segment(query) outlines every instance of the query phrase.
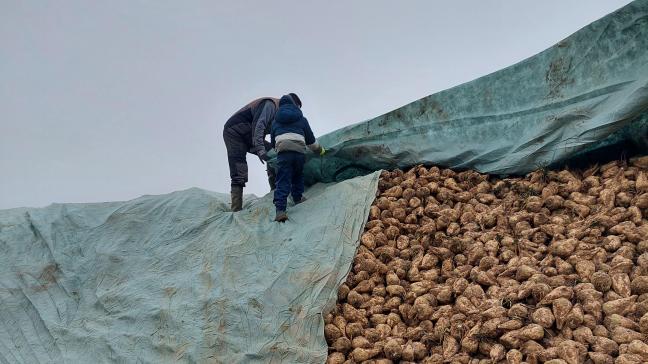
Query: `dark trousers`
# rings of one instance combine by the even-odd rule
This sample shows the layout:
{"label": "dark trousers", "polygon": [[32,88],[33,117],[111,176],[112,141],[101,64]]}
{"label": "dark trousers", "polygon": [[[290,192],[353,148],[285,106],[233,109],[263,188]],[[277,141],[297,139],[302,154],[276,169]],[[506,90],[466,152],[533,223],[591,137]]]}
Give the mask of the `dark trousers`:
{"label": "dark trousers", "polygon": [[226,147],[231,181],[231,186],[237,186],[244,187],[248,180],[248,168],[246,158],[246,154],[251,148],[251,125],[248,123],[240,123],[230,126],[226,124],[223,132],[223,136]]}
{"label": "dark trousers", "polygon": [[[231,186],[237,186],[244,187],[248,181],[248,167],[246,159],[247,152],[253,153],[252,140],[252,129],[250,123],[239,123],[231,125],[227,123],[223,131],[223,136],[227,151],[228,162],[231,181]],[[268,178],[271,189],[274,189],[275,179],[275,172],[269,165],[267,169]],[[269,143],[267,143],[266,150],[270,149]]]}
{"label": "dark trousers", "polygon": [[276,184],[276,189],[274,195],[274,203],[277,210],[286,211],[288,195],[292,195],[293,201],[300,201],[304,190],[304,182],[303,169],[305,162],[305,155],[302,153],[289,151],[279,153],[277,157]]}

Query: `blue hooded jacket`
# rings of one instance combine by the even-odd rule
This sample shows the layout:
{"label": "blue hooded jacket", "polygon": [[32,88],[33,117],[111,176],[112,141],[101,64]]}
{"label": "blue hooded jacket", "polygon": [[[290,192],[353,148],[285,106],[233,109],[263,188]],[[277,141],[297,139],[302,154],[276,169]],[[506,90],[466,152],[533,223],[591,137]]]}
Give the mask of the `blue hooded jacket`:
{"label": "blue hooded jacket", "polygon": [[321,147],[317,143],[309,124],[307,120],[303,115],[301,110],[295,103],[290,95],[284,95],[279,102],[279,107],[275,115],[275,119],[272,125],[271,132],[271,143],[278,153],[286,151],[291,151],[305,153],[305,147],[307,146],[314,151],[319,151]]}

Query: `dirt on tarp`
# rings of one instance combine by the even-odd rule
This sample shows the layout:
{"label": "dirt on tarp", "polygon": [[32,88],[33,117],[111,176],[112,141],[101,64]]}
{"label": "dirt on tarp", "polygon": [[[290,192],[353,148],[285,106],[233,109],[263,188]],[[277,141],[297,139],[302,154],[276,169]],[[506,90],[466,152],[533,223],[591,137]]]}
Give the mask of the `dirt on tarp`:
{"label": "dirt on tarp", "polygon": [[311,156],[306,166],[306,183],[339,181],[381,169],[407,168],[419,164],[437,165],[458,170],[472,169],[493,175],[522,175],[534,170],[561,165],[587,153],[611,146],[619,146],[625,151],[645,153],[648,148],[648,0],[637,0],[585,27],[549,49],[514,65],[467,83],[428,96],[380,116],[333,132],[320,138],[320,143],[332,151],[324,158]]}

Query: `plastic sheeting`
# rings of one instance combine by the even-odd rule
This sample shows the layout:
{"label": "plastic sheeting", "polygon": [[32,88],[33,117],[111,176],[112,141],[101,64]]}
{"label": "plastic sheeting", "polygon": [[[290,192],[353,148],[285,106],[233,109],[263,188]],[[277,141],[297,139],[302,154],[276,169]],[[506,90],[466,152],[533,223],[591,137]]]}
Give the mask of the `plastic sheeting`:
{"label": "plastic sheeting", "polygon": [[520,63],[473,81],[429,96],[378,117],[320,137],[321,144],[334,151],[324,158],[311,158],[306,167],[306,183],[337,181],[379,169],[402,168],[418,164],[434,164],[459,169],[473,169],[490,174],[520,174],[566,161],[580,154],[614,144],[625,143],[643,151],[648,149],[648,0],[638,0],[589,25],[552,47]]}
{"label": "plastic sheeting", "polygon": [[192,189],[160,196],[146,196],[127,202],[80,204],[57,204],[41,209],[0,210],[0,363],[234,363],[322,363],[326,360],[327,346],[323,334],[322,310],[336,302],[337,288],[348,272],[377,186],[378,173],[332,185],[317,185],[306,192],[309,200],[288,210],[291,220],[284,224],[275,223],[271,195],[246,201],[244,211],[235,214],[227,212],[229,196],[197,189]]}

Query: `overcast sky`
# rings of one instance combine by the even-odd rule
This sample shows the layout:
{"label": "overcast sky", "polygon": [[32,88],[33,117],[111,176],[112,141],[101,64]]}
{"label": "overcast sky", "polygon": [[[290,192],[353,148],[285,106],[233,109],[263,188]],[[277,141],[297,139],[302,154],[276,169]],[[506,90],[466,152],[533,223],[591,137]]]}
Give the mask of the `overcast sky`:
{"label": "overcast sky", "polygon": [[[96,1],[78,0],[46,1],[0,0],[0,208],[47,205],[53,202],[85,202],[127,200],[146,194],[159,194],[195,187],[229,193],[229,177],[222,134],[223,124],[233,112],[254,98],[298,92],[316,136],[384,113],[422,97],[482,76],[534,55],[595,20],[630,2],[619,0],[545,0],[399,1],[369,0],[308,2],[304,1]],[[256,157],[248,155],[250,179],[246,193],[265,194],[268,190],[264,169]]]}

